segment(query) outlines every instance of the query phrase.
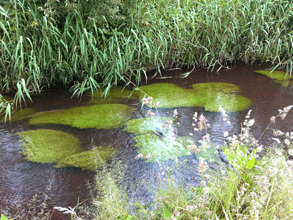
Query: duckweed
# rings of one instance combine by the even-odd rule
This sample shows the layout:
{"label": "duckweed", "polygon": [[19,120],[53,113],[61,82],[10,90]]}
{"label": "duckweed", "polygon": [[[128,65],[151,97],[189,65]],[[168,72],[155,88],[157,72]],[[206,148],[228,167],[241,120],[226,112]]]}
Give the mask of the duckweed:
{"label": "duckweed", "polygon": [[72,135],[61,131],[45,129],[40,129],[36,130],[24,131],[17,134],[23,139],[23,153],[29,161],[43,163],[55,163],[64,158],[70,155],[76,154],[81,152],[82,148],[80,147],[80,143],[78,139]]}
{"label": "duckweed", "polygon": [[104,129],[108,129],[120,127],[128,120],[134,109],[126,105],[120,104],[103,104],[101,105],[96,105],[76,107],[64,110],[57,111],[51,112],[41,112],[31,116],[29,120],[29,124],[57,124],[70,125],[70,126],[82,129],[91,128]]}
{"label": "duckweed", "polygon": [[115,153],[115,149],[109,146],[102,147],[100,146],[88,151],[82,152],[77,154],[71,155],[58,162],[59,163],[55,166],[58,167],[70,167],[68,166],[80,168],[84,170],[94,170],[100,167],[104,164],[105,164],[108,159]]}

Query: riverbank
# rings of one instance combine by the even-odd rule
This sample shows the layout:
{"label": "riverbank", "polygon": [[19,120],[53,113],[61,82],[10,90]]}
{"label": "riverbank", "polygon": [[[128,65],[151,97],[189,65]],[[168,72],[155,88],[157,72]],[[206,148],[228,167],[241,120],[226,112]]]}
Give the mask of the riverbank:
{"label": "riverbank", "polygon": [[289,0],[280,2],[271,0],[259,1],[228,1],[224,2],[216,0],[206,1],[144,1],[132,3],[128,1],[93,1],[89,3],[79,2],[66,3],[54,1],[23,2],[15,0],[1,2],[0,16],[2,37],[0,65],[1,70],[0,93],[7,93],[11,92],[16,94],[14,101],[1,103],[2,111],[12,112],[23,99],[56,85],[68,86],[73,95],[80,96],[86,92],[92,91],[99,87],[109,88],[122,82],[127,85],[131,80],[138,86],[148,71],[181,67],[192,69],[206,68],[210,70],[216,70],[238,63],[261,63],[268,62],[277,67],[285,67],[288,73],[292,74],[292,5]]}

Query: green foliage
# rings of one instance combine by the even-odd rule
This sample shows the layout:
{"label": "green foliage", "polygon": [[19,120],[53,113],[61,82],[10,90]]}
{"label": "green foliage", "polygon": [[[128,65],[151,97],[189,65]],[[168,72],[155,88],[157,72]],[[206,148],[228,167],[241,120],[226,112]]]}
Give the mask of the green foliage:
{"label": "green foliage", "polygon": [[115,149],[109,146],[101,146],[99,147],[95,147],[94,149],[87,151],[71,155],[61,160],[57,163],[56,167],[69,167],[67,166],[82,168],[80,169],[87,170],[95,170],[105,164],[106,161],[115,153]]}
{"label": "green foliage", "polygon": [[59,124],[68,125],[82,129],[88,128],[107,129],[121,127],[129,118],[132,113],[133,113],[134,109],[126,105],[120,104],[104,104],[100,105],[95,105],[76,107],[64,110],[55,111],[47,112],[42,112],[32,115],[29,120],[29,124]]}
{"label": "green foliage", "polygon": [[223,148],[225,154],[228,160],[232,165],[235,168],[239,170],[250,170],[254,167],[255,163],[256,155],[256,151],[254,150],[251,152],[248,151],[247,147],[244,148],[244,149],[239,145],[235,146],[237,147],[227,148]]}
{"label": "green foliage", "polygon": [[40,129],[36,130],[24,131],[17,134],[23,138],[23,153],[27,158],[29,160],[33,162],[46,163],[55,163],[68,156],[79,153],[82,151],[79,140],[72,135],[61,131],[45,129]]}
{"label": "green foliage", "polygon": [[138,84],[149,70],[175,67],[215,69],[241,62],[248,63],[256,62],[260,63],[269,62],[279,67],[285,67],[289,75],[293,72],[292,49],[292,16],[293,6],[289,0],[282,1],[264,0],[233,1],[211,0],[192,1],[188,0],[177,1],[165,0],[154,1],[102,0],[85,1],[19,0],[7,1],[0,2],[0,93],[16,92],[15,103],[3,102],[0,107],[5,112],[7,119],[25,97],[30,98],[30,94],[37,93],[56,84],[71,87],[72,94],[81,96],[84,92],[93,91],[101,87],[111,88],[121,82],[128,85],[131,80]]}

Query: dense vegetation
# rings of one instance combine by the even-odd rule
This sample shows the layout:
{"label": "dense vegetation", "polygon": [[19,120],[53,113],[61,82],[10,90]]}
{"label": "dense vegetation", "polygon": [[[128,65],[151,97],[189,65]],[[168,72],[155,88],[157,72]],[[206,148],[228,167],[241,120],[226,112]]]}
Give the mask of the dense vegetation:
{"label": "dense vegetation", "polygon": [[81,95],[85,92],[101,87],[109,88],[121,81],[126,84],[133,80],[137,85],[149,70],[176,67],[213,69],[237,63],[258,63],[269,62],[277,66],[286,66],[289,73],[293,71],[292,49],[293,41],[293,6],[289,0],[282,1],[268,0],[250,0],[246,1],[234,0],[204,0],[192,1],[188,0],[174,1],[169,0],[143,1],[117,0],[108,1],[104,0],[81,1],[71,0],[62,1],[50,0],[5,0],[0,2],[0,75],[0,93],[16,93],[15,100],[8,102],[2,97],[1,110],[9,112],[15,108],[15,101],[19,101],[30,94],[39,93],[43,90],[55,85],[62,85],[70,88],[74,95]]}

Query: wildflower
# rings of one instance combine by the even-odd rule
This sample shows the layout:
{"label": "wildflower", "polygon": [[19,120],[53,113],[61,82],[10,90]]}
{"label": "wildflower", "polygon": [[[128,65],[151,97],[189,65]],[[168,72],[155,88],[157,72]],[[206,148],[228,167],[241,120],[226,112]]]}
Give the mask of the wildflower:
{"label": "wildflower", "polygon": [[282,136],[284,133],[280,130],[274,130],[273,133],[274,136]]}
{"label": "wildflower", "polygon": [[200,183],[200,187],[205,187],[206,185],[206,183],[203,179]]}
{"label": "wildflower", "polygon": [[248,121],[247,126],[250,127],[256,122],[254,121],[256,120],[252,119]]}
{"label": "wildflower", "polygon": [[190,206],[190,205],[186,207],[186,210],[190,212],[191,212],[197,209],[197,206],[196,205]]}
{"label": "wildflower", "polygon": [[139,154],[134,158],[137,160],[141,158],[143,158],[143,154],[139,153],[141,154]]}
{"label": "wildflower", "polygon": [[205,141],[209,142],[210,140],[210,136],[211,135],[207,134],[205,136],[204,135],[202,139]]}
{"label": "wildflower", "polygon": [[207,162],[202,159],[201,159],[199,163],[198,170],[200,173],[204,173],[208,168],[208,166]]}
{"label": "wildflower", "polygon": [[158,101],[153,105],[156,107],[158,107],[160,102]]}
{"label": "wildflower", "polygon": [[229,136],[229,132],[227,131],[224,132],[224,137],[228,137]]}
{"label": "wildflower", "polygon": [[271,139],[275,141],[279,144],[281,143],[279,139],[277,138],[273,138]]}
{"label": "wildflower", "polygon": [[290,145],[290,141],[287,139],[285,139],[284,142],[288,147]]}
{"label": "wildflower", "polygon": [[210,216],[214,213],[211,211],[207,211],[204,213],[208,216]]}
{"label": "wildflower", "polygon": [[200,150],[196,145],[192,145],[189,149],[189,151],[191,151],[195,153],[201,152],[200,151]]}
{"label": "wildflower", "polygon": [[193,133],[189,133],[190,136],[193,136]]}
{"label": "wildflower", "polygon": [[147,159],[149,159],[151,156],[151,154],[148,154],[144,157]]}
{"label": "wildflower", "polygon": [[178,117],[178,112],[176,108],[173,113],[174,118],[175,117]]}
{"label": "wildflower", "polygon": [[148,110],[147,115],[151,117],[155,116],[155,113],[150,110]]}
{"label": "wildflower", "polygon": [[166,122],[169,126],[170,125],[172,124],[172,120],[166,120]]}
{"label": "wildflower", "polygon": [[206,194],[208,194],[210,191],[209,187],[204,187],[203,189],[203,193]]}
{"label": "wildflower", "polygon": [[273,123],[277,122],[276,121],[276,117],[274,116],[273,116],[270,118],[270,122]]}
{"label": "wildflower", "polygon": [[148,105],[148,99],[147,98],[143,98],[142,101],[145,105]]}
{"label": "wildflower", "polygon": [[288,152],[289,155],[293,156],[293,149],[289,149]]}

